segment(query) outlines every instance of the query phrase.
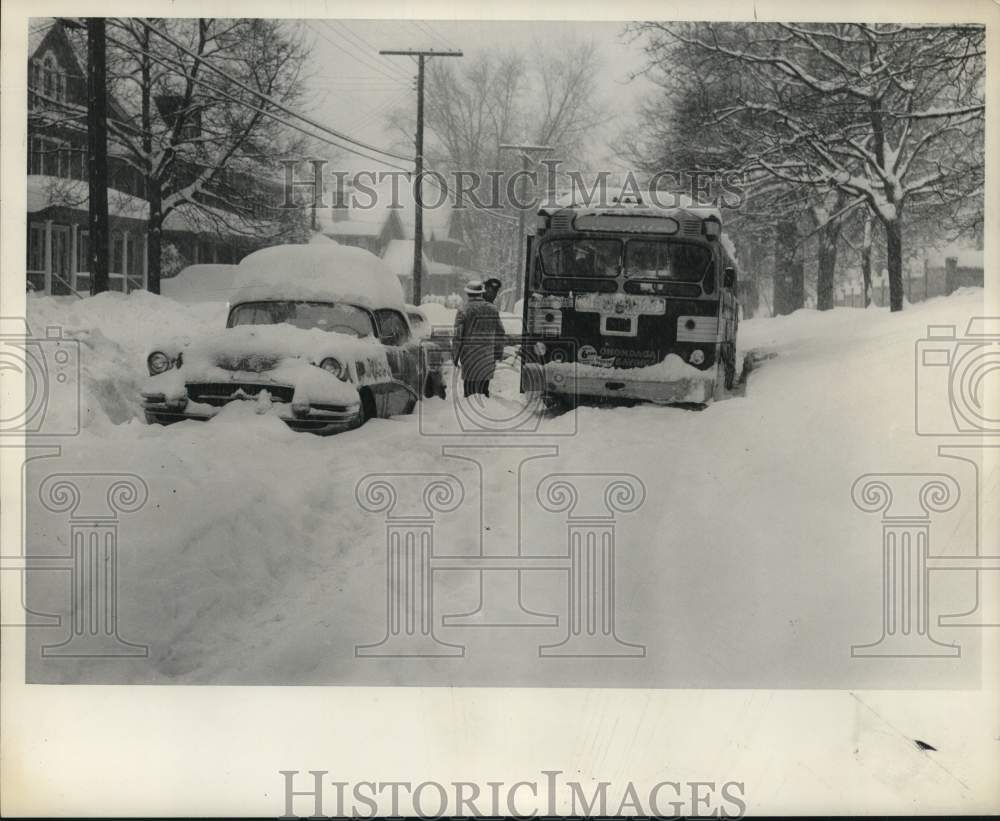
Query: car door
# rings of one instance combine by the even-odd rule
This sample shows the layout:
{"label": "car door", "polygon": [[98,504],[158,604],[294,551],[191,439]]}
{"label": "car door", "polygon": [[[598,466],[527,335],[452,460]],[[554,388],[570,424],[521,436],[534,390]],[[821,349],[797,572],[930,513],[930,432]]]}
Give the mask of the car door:
{"label": "car door", "polygon": [[380,309],[375,311],[380,340],[384,346],[393,380],[388,390],[384,392],[385,415],[405,413],[412,409],[413,402],[420,396],[419,387],[419,369],[418,365],[419,343],[413,339],[408,323],[402,313],[394,309]]}

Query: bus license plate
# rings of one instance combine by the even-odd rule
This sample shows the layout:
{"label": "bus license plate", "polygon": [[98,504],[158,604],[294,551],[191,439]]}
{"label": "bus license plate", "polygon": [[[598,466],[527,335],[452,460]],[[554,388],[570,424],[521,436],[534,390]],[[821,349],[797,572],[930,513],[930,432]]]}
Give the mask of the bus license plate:
{"label": "bus license plate", "polygon": [[665,313],[666,301],[660,297],[641,295],[613,294],[583,294],[576,296],[575,307],[576,311],[593,312],[604,314],[615,314],[626,317],[633,317],[641,315],[661,315]]}

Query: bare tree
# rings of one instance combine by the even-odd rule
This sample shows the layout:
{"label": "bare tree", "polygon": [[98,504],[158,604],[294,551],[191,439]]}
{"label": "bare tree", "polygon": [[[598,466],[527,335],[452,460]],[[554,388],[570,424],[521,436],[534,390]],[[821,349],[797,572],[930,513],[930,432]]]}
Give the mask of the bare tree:
{"label": "bare tree", "polygon": [[[529,143],[553,146],[553,156],[566,160],[577,159],[586,148],[592,131],[606,118],[606,108],[599,94],[600,53],[592,41],[567,40],[556,44],[534,44],[529,50],[492,50],[462,61],[429,61],[425,100],[426,156],[428,166],[442,172],[466,171],[479,173],[484,181],[476,192],[481,203],[492,203],[495,197],[488,171],[510,175],[521,168],[521,158],[499,148],[504,143]],[[513,204],[507,203],[494,214],[471,208],[466,212],[478,265],[513,273],[517,241]],[[407,144],[413,133],[412,112],[398,110],[390,115],[390,123]]]}
{"label": "bare tree", "polygon": [[232,20],[164,18],[156,19],[118,18],[109,21],[109,85],[120,110],[109,121],[109,135],[120,157],[143,175],[149,208],[148,235],[148,288],[159,292],[163,225],[170,212],[180,209],[189,223],[206,228],[257,237],[280,233],[284,222],[262,202],[252,180],[293,148],[295,140],[276,118],[280,110],[274,103],[292,106],[300,94],[299,74],[307,53],[299,39],[280,21],[253,19]]}

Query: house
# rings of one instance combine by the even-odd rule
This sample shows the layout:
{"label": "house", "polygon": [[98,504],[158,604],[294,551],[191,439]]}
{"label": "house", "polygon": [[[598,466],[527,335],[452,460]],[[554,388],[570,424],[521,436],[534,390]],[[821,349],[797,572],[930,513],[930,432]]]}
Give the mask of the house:
{"label": "house", "polygon": [[[86,31],[52,19],[32,19],[29,28],[28,57],[27,246],[26,271],[29,288],[55,294],[90,291],[87,142]],[[147,279],[147,233],[148,207],[143,176],[113,143],[109,141],[108,175],[110,288],[121,292],[145,287]],[[260,245],[241,231],[226,230],[237,215],[227,212],[226,204],[207,190],[197,206],[183,205],[168,214],[163,226],[163,247],[179,258],[179,264],[233,262]],[[245,192],[245,202],[259,204],[268,185],[248,174],[232,172],[221,182]],[[120,102],[112,97],[108,100],[109,119],[128,120]],[[169,117],[172,100],[160,97],[155,101],[161,117]],[[278,201],[279,189],[275,183],[274,201]]]}
{"label": "house", "polygon": [[[394,208],[390,180],[377,189],[378,196],[370,209],[352,204],[351,191],[346,191],[347,207],[317,209],[315,213],[315,230],[339,243],[364,248],[381,257],[400,280],[407,298],[412,297],[412,280],[414,253],[414,206],[411,188],[405,185],[397,185],[397,201]],[[467,244],[463,213],[446,204],[438,208],[425,208],[423,214],[422,276],[422,293],[444,295],[459,291],[468,280],[481,275],[471,267],[471,250]],[[358,197],[360,203],[367,204],[371,197]]]}

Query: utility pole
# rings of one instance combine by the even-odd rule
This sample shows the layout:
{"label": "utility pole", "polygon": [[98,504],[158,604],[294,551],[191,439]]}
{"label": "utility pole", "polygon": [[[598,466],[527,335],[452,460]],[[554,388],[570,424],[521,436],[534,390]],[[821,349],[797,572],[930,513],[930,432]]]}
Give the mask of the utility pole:
{"label": "utility pole", "polygon": [[[521,205],[518,211],[517,264],[516,262],[514,300],[523,298],[524,286],[525,248],[526,238],[525,234],[526,210],[523,206],[527,174],[523,174],[521,182]],[[521,152],[522,160],[522,171],[529,172],[532,161],[532,157],[529,152],[547,152],[552,150],[552,146],[542,145],[520,144],[500,144],[499,149],[504,150],[516,150]]]}
{"label": "utility pole", "polygon": [[413,277],[413,285],[411,299],[413,304],[420,305],[421,296],[423,211],[422,196],[424,95],[425,59],[431,57],[463,57],[463,52],[459,50],[434,50],[407,49],[403,50],[380,50],[379,55],[396,56],[415,56],[418,60],[417,91],[417,115],[415,149],[415,165],[414,205],[415,209]]}
{"label": "utility pole", "polygon": [[109,264],[108,253],[109,229],[107,185],[108,181],[107,137],[107,95],[105,18],[87,18],[88,59],[87,64],[88,105],[87,116],[88,140],[89,228],[89,267],[92,296],[109,289]]}

